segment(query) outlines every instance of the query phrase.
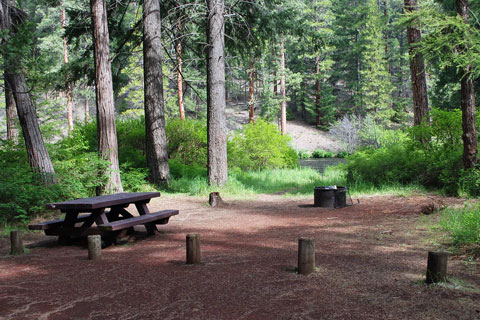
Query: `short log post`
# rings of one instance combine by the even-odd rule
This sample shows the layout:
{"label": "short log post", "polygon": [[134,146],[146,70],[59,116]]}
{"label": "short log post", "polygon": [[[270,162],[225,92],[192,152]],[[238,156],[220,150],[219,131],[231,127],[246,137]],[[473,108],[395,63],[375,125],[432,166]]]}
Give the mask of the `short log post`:
{"label": "short log post", "polygon": [[201,261],[200,243],[200,239],[198,234],[187,234],[186,239],[186,246],[187,264],[199,264]]}
{"label": "short log post", "polygon": [[224,202],[221,197],[219,192],[213,192],[209,194],[209,202],[210,206],[215,207],[220,206],[224,204]]}
{"label": "short log post", "polygon": [[101,260],[101,236],[99,235],[89,235],[88,238],[88,256],[89,260]]}
{"label": "short log post", "polygon": [[298,273],[304,275],[309,275],[315,271],[315,246],[314,239],[301,237],[298,242]]}
{"label": "short log post", "polygon": [[10,254],[15,255],[23,254],[24,252],[24,248],[23,244],[22,235],[21,231],[20,231],[14,230],[16,231],[11,231],[10,235],[11,241],[11,249]]}
{"label": "short log post", "polygon": [[447,279],[447,264],[449,253],[447,252],[437,252],[429,251],[428,254],[427,266],[426,279],[426,283],[429,284],[441,282],[445,282]]}

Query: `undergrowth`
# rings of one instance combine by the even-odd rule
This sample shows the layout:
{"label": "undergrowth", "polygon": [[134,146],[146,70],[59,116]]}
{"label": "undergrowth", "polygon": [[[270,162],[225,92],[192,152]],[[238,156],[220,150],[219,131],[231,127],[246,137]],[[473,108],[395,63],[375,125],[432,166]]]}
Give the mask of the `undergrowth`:
{"label": "undergrowth", "polygon": [[444,210],[440,222],[440,226],[449,233],[453,245],[461,246],[466,245],[480,245],[480,206],[479,202],[474,204],[468,204],[464,207],[459,209],[455,208],[448,208]]}

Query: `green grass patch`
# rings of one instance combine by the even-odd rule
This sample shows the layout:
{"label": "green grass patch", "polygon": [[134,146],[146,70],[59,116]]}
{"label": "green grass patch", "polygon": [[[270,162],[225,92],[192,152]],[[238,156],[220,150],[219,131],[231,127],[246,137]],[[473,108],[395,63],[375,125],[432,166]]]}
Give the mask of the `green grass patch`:
{"label": "green grass patch", "polygon": [[448,208],[444,210],[440,222],[440,226],[449,233],[453,244],[456,245],[468,245],[473,244],[480,245],[480,204],[476,203],[477,204],[468,204],[464,207],[459,209],[453,208]]}
{"label": "green grass patch", "polygon": [[223,196],[238,198],[251,196],[257,194],[272,194],[281,193],[287,196],[295,197],[308,196],[313,197],[313,188],[320,186],[326,186],[335,185],[348,187],[352,196],[367,195],[383,195],[390,194],[404,196],[424,191],[421,187],[414,185],[403,186],[398,184],[394,185],[385,185],[380,187],[376,187],[372,184],[363,183],[357,182],[353,185],[348,185],[346,178],[346,171],[343,165],[329,167],[322,173],[316,170],[309,168],[279,169],[273,169],[257,171],[230,170],[228,184],[221,188],[209,186],[206,176],[206,172],[196,172],[198,175],[188,174],[171,180],[166,192],[170,194],[186,194],[194,196],[204,196],[214,191],[220,191]]}

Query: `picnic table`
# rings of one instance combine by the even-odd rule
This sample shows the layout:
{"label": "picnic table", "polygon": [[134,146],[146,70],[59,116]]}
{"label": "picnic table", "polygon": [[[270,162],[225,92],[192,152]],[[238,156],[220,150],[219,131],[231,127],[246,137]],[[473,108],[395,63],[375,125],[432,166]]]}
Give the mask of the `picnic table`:
{"label": "picnic table", "polygon": [[[142,193],[123,193],[71,200],[63,202],[47,204],[46,209],[58,209],[65,214],[64,219],[52,220],[29,225],[29,230],[43,230],[47,236],[59,236],[59,241],[67,241],[73,238],[79,238],[94,234],[100,234],[102,237],[113,238],[123,237],[129,232],[133,231],[133,227],[137,225],[144,225],[149,235],[153,235],[157,230],[156,224],[167,224],[170,217],[178,214],[178,210],[164,210],[156,212],[150,212],[147,206],[151,198],[160,196],[160,192],[146,192]],[[130,204],[134,204],[140,216],[135,216],[126,209]]]}

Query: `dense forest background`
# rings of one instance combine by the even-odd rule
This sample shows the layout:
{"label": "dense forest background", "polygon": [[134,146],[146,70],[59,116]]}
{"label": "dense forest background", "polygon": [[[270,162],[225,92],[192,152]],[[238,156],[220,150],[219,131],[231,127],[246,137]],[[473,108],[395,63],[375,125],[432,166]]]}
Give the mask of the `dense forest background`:
{"label": "dense forest background", "polygon": [[[404,1],[338,1],[312,0],[308,1],[226,1],[225,25],[226,85],[227,101],[252,101],[258,108],[258,114],[271,121],[279,120],[281,102],[280,91],[282,47],[285,53],[285,63],[287,114],[290,118],[299,117],[324,129],[345,115],[370,116],[380,125],[412,124],[413,109],[408,50]],[[89,3],[85,1],[65,1],[61,3],[53,1],[21,1],[22,10],[28,14],[28,20],[22,28],[22,37],[13,44],[21,53],[21,63],[28,77],[28,81],[46,139],[52,141],[67,134],[66,128],[95,118],[94,66]],[[165,111],[170,118],[179,117],[179,91],[187,118],[206,118],[205,24],[206,7],[203,2],[180,1],[161,1],[164,89]],[[142,5],[136,1],[113,1],[107,6],[116,112],[119,119],[135,118],[143,113]],[[430,103],[433,107],[448,110],[460,108],[460,77],[454,60],[447,64],[440,55],[445,54],[439,46],[436,57],[429,58],[427,75]],[[422,19],[438,20],[432,25],[422,23],[422,30],[426,35],[447,27],[448,19],[456,16],[454,3],[443,5],[437,1],[420,1]],[[475,1],[469,1],[472,13],[477,10]],[[2,121],[0,129],[5,138],[6,122]],[[179,65],[181,86],[179,90],[178,83]],[[472,14],[472,26],[477,23]],[[1,99],[3,113],[5,99]],[[66,111],[71,107],[74,115]]]}
{"label": "dense forest background", "polygon": [[[158,188],[171,192],[202,194],[228,182],[222,190],[236,194],[271,192],[290,189],[309,194],[313,185],[328,184],[347,185],[358,192],[392,186],[416,185],[455,195],[479,196],[480,172],[477,168],[477,131],[475,103],[480,61],[479,1],[353,0],[258,0],[192,1],[188,0],[140,1],[86,1],[68,0],[17,1],[1,0],[0,25],[1,57],[4,74],[0,100],[1,164],[0,208],[2,221],[25,221],[42,212],[44,203],[55,200],[96,195],[110,185],[110,191],[137,191]],[[348,163],[325,176],[313,171],[298,169],[298,159],[313,155],[294,148],[288,136],[287,119],[301,119],[320,130],[331,132],[341,146],[341,156],[348,154]],[[243,129],[228,133],[218,164],[226,175],[218,181],[211,180],[211,138],[220,136],[209,131],[214,117],[223,113],[222,104],[212,104],[210,90],[220,82],[207,82],[225,71],[224,104],[240,106],[249,112]],[[104,132],[103,94],[99,94],[100,63],[111,68],[113,95],[111,133]],[[219,60],[224,61],[224,69],[211,69],[214,41],[218,39],[208,34],[217,27],[211,17],[220,5],[223,30]],[[118,139],[118,156],[116,168],[106,154],[114,147],[103,146],[102,134]],[[160,122],[151,121],[148,109],[161,104]],[[158,25],[146,23],[146,8],[158,13]],[[157,135],[166,140],[158,152],[154,150]],[[95,5],[105,5],[106,17],[96,14]],[[108,36],[99,42],[101,23]],[[161,163],[162,169],[155,174],[155,163]],[[27,118],[32,111],[39,118]],[[28,131],[38,125],[40,132]],[[153,126],[161,132],[152,135]],[[328,154],[319,150],[314,155]],[[46,148],[38,148],[45,140]]]}

